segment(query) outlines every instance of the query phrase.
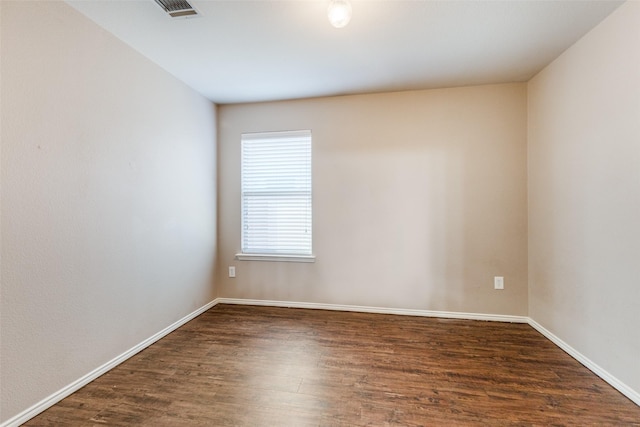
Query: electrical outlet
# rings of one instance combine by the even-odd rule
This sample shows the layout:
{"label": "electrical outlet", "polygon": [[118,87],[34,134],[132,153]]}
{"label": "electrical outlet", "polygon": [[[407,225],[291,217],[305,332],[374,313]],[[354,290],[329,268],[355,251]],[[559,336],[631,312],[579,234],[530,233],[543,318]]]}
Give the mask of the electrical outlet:
{"label": "electrical outlet", "polygon": [[496,276],[498,277],[494,277],[494,289],[500,290],[504,289],[504,277],[500,277]]}
{"label": "electrical outlet", "polygon": [[231,278],[235,278],[236,276],[236,271],[235,266],[229,266],[229,277]]}

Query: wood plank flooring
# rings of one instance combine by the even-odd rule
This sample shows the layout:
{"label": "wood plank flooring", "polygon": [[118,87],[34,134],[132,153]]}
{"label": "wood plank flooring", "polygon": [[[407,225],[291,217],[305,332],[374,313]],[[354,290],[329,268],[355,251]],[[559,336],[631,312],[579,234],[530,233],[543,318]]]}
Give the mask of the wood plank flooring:
{"label": "wood plank flooring", "polygon": [[505,426],[509,425],[640,426],[640,408],[527,325],[487,322],[282,308],[218,305],[25,424],[29,426],[382,426]]}

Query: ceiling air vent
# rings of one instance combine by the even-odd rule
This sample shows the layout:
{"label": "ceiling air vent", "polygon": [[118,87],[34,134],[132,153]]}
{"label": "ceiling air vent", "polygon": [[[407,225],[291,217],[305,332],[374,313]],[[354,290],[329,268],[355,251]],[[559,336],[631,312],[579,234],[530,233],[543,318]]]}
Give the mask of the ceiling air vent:
{"label": "ceiling air vent", "polygon": [[194,17],[199,15],[197,11],[187,1],[183,0],[154,0],[159,5],[173,18],[181,18]]}

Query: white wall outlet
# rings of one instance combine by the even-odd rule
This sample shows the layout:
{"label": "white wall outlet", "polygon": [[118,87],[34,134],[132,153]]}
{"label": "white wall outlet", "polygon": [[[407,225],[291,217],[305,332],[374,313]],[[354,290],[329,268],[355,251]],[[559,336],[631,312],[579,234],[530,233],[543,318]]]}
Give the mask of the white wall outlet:
{"label": "white wall outlet", "polygon": [[496,276],[495,278],[494,276],[494,289],[498,289],[500,290],[504,289],[504,277],[500,277]]}
{"label": "white wall outlet", "polygon": [[235,266],[229,266],[229,277],[231,278],[235,278],[236,276],[236,271]]}

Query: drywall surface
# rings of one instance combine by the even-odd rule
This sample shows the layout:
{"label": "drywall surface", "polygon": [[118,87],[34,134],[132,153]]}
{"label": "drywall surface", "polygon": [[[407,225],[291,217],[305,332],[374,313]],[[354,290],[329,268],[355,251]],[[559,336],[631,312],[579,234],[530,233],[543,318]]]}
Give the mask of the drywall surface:
{"label": "drywall surface", "polygon": [[598,365],[640,393],[640,159],[640,2],[627,2],[529,82],[529,307],[530,317]]}
{"label": "drywall surface", "polygon": [[215,106],[62,2],[2,1],[1,44],[2,69],[1,258],[1,421],[5,421],[214,299],[213,268],[216,255],[216,137]]}
{"label": "drywall surface", "polygon": [[[509,84],[461,88],[338,97],[282,102],[219,106],[219,255],[218,296],[225,297],[374,306],[383,307],[517,315],[527,315],[526,96],[526,84]],[[240,137],[243,132],[311,129],[313,141],[313,247],[316,263],[237,261],[233,256],[240,251]],[[497,291],[493,289],[493,276],[505,276],[506,290]],[[236,265],[236,279],[226,277],[229,265]]]}

